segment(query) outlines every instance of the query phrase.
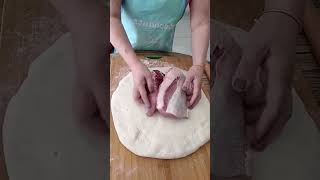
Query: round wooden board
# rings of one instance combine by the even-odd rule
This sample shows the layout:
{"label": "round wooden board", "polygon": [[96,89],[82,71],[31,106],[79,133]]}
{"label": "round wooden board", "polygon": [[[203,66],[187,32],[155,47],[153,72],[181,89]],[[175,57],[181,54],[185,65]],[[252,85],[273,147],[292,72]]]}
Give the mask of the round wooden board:
{"label": "round wooden board", "polygon": [[[134,154],[125,148],[120,142],[114,127],[111,112],[110,114],[110,179],[113,180],[166,180],[192,180],[196,179],[203,180],[210,179],[210,143],[208,142],[194,153],[186,157],[172,160],[165,160],[141,157]],[[151,67],[172,65],[187,70],[192,64],[192,58],[186,55],[174,53],[140,52],[142,53],[137,53],[140,59],[144,59],[144,63]],[[117,54],[111,55],[110,78],[111,96],[122,77],[124,77],[129,71],[128,67],[121,57]],[[202,88],[208,98],[209,96],[209,82],[205,75],[203,77],[203,86]],[[146,55],[161,55],[162,59],[154,59],[146,60]]]}

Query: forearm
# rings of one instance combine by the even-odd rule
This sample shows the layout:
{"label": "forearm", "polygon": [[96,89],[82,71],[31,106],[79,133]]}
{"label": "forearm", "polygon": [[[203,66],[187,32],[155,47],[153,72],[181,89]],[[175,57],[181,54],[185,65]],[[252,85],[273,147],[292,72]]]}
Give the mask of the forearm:
{"label": "forearm", "polygon": [[130,43],[126,33],[122,24],[120,18],[116,17],[110,17],[110,40],[112,44],[117,50],[124,60],[128,65],[130,68],[139,61]]}
{"label": "forearm", "polygon": [[[67,1],[61,0],[51,0],[52,3],[56,8],[62,15],[65,22],[68,28],[71,33],[75,56],[75,62],[77,75],[81,75],[81,78],[87,82],[92,82],[92,75],[98,72],[98,70],[106,72],[107,53],[108,32],[108,25],[107,10],[104,6],[102,2],[87,0],[71,0]],[[101,68],[105,68],[105,70]]]}
{"label": "forearm", "polygon": [[209,44],[210,16],[210,1],[208,0],[193,0],[190,4],[190,23],[192,39],[192,52],[193,64],[196,65],[203,65],[207,57],[207,53]]}
{"label": "forearm", "polygon": [[192,29],[192,48],[193,64],[196,65],[203,65],[206,60],[207,56],[207,52],[209,44],[209,21],[208,21],[197,27]]}

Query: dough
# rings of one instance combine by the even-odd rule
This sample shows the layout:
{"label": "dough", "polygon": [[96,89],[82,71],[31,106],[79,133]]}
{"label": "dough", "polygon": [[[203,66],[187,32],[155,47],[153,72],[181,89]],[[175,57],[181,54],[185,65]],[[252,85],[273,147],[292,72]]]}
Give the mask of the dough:
{"label": "dough", "polygon": [[[72,93],[71,91],[74,71],[72,67],[73,53],[71,42],[71,37],[67,34],[59,39],[55,44],[39,56],[31,65],[26,79],[15,96],[11,99],[6,112],[3,128],[3,138],[5,159],[10,180],[103,180],[107,178],[107,162],[108,152],[107,135],[98,134],[87,126],[85,127],[78,121],[72,117],[71,101]],[[93,119],[90,122],[98,122]]]}
{"label": "dough", "polygon": [[[180,120],[163,117],[159,112],[155,113],[152,117],[148,117],[145,113],[144,107],[133,100],[132,93],[133,82],[131,73],[130,73],[122,79],[112,96],[111,103],[112,116],[116,131],[121,142],[125,147],[137,155],[141,156],[164,159],[171,159],[184,157],[194,152],[205,143],[209,141],[210,137],[210,107],[209,102],[204,93],[202,91],[202,97],[198,105],[189,111],[189,118]],[[162,67],[160,68],[153,68],[165,72],[170,68],[168,67]]]}

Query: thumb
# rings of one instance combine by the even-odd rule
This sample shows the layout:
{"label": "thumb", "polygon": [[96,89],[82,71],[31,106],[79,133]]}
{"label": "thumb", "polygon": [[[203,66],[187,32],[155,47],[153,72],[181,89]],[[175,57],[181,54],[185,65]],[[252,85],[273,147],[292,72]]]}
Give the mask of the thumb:
{"label": "thumb", "polygon": [[193,80],[192,76],[187,75],[187,76],[183,84],[182,88],[186,93],[187,91],[187,93],[191,91],[191,87],[192,81]]}
{"label": "thumb", "polygon": [[151,76],[146,76],[146,81],[149,92],[153,92],[154,88],[154,83],[153,85],[154,81],[153,83],[152,73]]}
{"label": "thumb", "polygon": [[269,51],[269,48],[265,45],[262,46],[257,48],[247,47],[243,49],[243,53],[239,64],[233,77],[232,81],[232,85],[235,90],[239,92],[242,92],[247,91],[250,86],[256,77],[257,70],[264,61],[268,55]]}

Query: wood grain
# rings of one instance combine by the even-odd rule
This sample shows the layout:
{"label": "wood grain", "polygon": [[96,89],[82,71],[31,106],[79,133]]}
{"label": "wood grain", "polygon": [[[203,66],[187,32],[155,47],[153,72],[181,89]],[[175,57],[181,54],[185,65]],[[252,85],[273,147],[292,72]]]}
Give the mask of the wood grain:
{"label": "wood grain", "polygon": [[[172,160],[164,160],[140,157],[127,150],[120,142],[118,138],[113,123],[112,116],[110,113],[110,176],[111,180],[178,180],[210,180],[210,144],[207,143],[194,153],[184,158]],[[186,70],[193,64],[190,56],[173,53],[156,53],[162,55],[161,60],[149,60],[152,61],[157,61],[169,63]],[[111,55],[111,68],[110,73],[111,85],[111,89],[115,89],[119,82],[119,73],[125,69],[128,73],[128,67],[119,55]],[[207,96],[209,92],[209,84],[207,79],[204,75],[203,81],[204,81],[202,88]],[[151,53],[138,53],[139,58],[144,58],[145,55]]]}

